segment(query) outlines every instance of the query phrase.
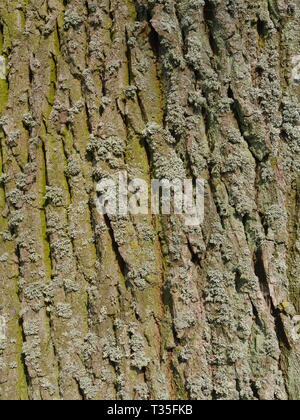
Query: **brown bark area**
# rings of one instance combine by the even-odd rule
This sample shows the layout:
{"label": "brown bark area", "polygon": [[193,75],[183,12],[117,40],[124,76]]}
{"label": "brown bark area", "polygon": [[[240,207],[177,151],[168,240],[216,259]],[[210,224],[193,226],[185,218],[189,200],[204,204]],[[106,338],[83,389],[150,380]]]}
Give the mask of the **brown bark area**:
{"label": "brown bark area", "polygon": [[[300,93],[296,59],[300,54],[299,3],[288,0],[86,0],[2,0],[0,7],[0,54],[6,61],[6,73],[0,83],[0,400],[68,399],[186,399],[283,400],[300,398],[300,351],[297,327],[300,313],[299,282],[300,275],[299,206]],[[127,170],[131,178],[139,177],[149,182],[151,177],[200,177],[206,179],[205,222],[198,228],[187,227],[180,216],[153,216],[101,217],[95,207],[96,182],[117,172]]]}

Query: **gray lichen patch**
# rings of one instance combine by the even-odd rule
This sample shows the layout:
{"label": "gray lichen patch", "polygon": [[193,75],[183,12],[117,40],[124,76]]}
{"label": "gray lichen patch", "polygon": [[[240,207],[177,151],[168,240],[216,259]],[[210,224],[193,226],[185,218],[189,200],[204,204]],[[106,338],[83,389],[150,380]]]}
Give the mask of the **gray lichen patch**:
{"label": "gray lichen patch", "polygon": [[103,358],[105,359],[107,358],[113,363],[119,364],[124,356],[124,354],[121,348],[112,341],[113,342],[105,343],[104,342],[103,349]]}
{"label": "gray lichen patch", "polygon": [[40,330],[39,323],[37,320],[29,320],[25,322],[24,323],[24,332],[26,336],[31,336],[38,335]]}
{"label": "gray lichen patch", "polygon": [[142,368],[146,367],[150,363],[150,359],[148,357],[147,358],[145,341],[138,331],[137,326],[133,324],[129,327],[130,340],[131,358],[131,366],[135,367],[141,370]]}
{"label": "gray lichen patch", "polygon": [[57,303],[56,306],[56,313],[59,318],[67,319],[71,319],[73,314],[71,305],[67,303]]}
{"label": "gray lichen patch", "polygon": [[20,132],[18,129],[17,131],[15,131],[9,132],[9,133],[6,140],[7,144],[10,148],[16,147],[18,145],[18,141],[21,133]]}
{"label": "gray lichen patch", "polygon": [[8,261],[9,257],[9,253],[4,253],[4,254],[0,256],[0,263],[3,263]]}
{"label": "gray lichen patch", "polygon": [[70,9],[65,12],[64,21],[64,26],[65,30],[69,30],[71,28],[77,29],[78,28],[82,25],[83,21],[83,17],[74,11]]}
{"label": "gray lichen patch", "polygon": [[45,199],[49,201],[53,206],[58,207],[63,206],[64,202],[64,195],[62,190],[58,187],[53,187],[47,186],[46,188],[46,192]]}
{"label": "gray lichen patch", "polygon": [[91,134],[90,138],[90,142],[87,148],[87,152],[92,152],[97,160],[107,160],[113,163],[115,158],[121,158],[125,150],[125,145],[123,140],[113,136],[105,138],[99,138]]}
{"label": "gray lichen patch", "polygon": [[6,318],[4,316],[0,316],[0,340],[4,342],[7,338],[6,333],[7,329],[7,325]]}
{"label": "gray lichen patch", "polygon": [[0,57],[0,80],[6,80],[6,61],[5,57],[1,56]]}
{"label": "gray lichen patch", "polygon": [[71,155],[68,159],[66,171],[65,171],[67,176],[71,177],[75,177],[80,174],[81,170],[80,161],[77,155]]}

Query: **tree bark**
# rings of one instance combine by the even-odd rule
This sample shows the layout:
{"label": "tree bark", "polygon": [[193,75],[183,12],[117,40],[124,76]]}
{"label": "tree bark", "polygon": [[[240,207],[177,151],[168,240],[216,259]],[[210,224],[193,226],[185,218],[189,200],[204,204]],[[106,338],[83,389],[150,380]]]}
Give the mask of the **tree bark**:
{"label": "tree bark", "polygon": [[[0,400],[186,399],[209,400],[298,400],[300,396],[300,344],[297,324],[300,319],[299,279],[300,271],[299,208],[300,180],[300,69],[300,4],[289,0],[37,0],[1,0],[0,11],[0,275]],[[172,177],[205,178],[205,220],[200,227],[187,227],[181,216],[100,216],[95,205],[96,183],[101,179],[125,171],[150,183],[151,177]]]}

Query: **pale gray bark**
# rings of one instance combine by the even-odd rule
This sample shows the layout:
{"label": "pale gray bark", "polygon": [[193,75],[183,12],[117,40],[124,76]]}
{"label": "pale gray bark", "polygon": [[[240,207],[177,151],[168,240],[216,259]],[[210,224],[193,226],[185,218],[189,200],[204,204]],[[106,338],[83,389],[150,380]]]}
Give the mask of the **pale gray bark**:
{"label": "pale gray bark", "polygon": [[[0,127],[0,399],[74,399],[196,399],[273,400],[300,399],[300,358],[297,325],[300,313],[299,287],[300,247],[299,235],[300,61],[299,2],[287,0],[43,0],[2,0],[0,7]],[[204,224],[198,228],[187,228],[181,217],[101,217],[96,211],[94,197],[97,180],[125,169],[133,177],[175,177],[182,174],[207,180]]]}

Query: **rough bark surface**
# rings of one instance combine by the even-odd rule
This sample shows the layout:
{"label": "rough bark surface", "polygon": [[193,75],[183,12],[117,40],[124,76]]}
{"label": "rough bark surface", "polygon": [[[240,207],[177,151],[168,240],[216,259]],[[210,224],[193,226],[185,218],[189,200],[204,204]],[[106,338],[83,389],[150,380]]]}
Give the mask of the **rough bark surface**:
{"label": "rough bark surface", "polygon": [[[300,399],[300,342],[297,327],[299,320],[300,239],[299,235],[300,153],[300,48],[300,2],[282,0],[1,0],[0,9],[0,350],[0,400],[110,399],[289,400]],[[100,217],[95,207],[95,187],[98,180],[121,170],[150,182],[150,177],[203,177],[206,181],[204,225],[188,229],[179,216]]]}

